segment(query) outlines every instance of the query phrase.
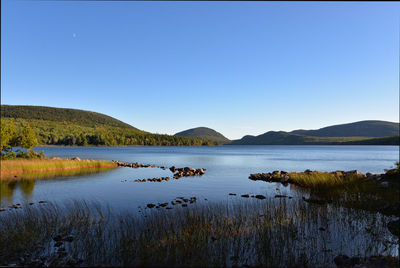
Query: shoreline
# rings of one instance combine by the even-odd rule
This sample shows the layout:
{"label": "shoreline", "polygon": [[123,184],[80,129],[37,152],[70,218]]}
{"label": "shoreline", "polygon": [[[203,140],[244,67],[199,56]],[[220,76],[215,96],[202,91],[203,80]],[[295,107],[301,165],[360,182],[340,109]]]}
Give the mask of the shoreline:
{"label": "shoreline", "polygon": [[105,168],[110,168],[117,167],[117,165],[111,161],[101,160],[82,160],[78,158],[68,159],[64,159],[60,158],[56,159],[50,159],[21,159],[1,160],[1,173],[0,181],[10,181],[22,179],[24,175],[37,175],[39,179],[41,175],[45,178],[47,173],[60,173],[61,176],[64,172],[73,171],[88,170],[96,170]]}
{"label": "shoreline", "polygon": [[[46,172],[62,170],[71,170],[80,169],[95,168],[116,167],[116,165],[111,164],[109,165],[99,165],[101,166],[95,165],[84,166],[72,167],[61,168],[43,169],[35,169],[27,171],[28,172]],[[20,169],[18,170],[6,171],[2,171],[2,176],[3,174],[7,175],[16,174],[20,174],[26,172],[24,169]]]}

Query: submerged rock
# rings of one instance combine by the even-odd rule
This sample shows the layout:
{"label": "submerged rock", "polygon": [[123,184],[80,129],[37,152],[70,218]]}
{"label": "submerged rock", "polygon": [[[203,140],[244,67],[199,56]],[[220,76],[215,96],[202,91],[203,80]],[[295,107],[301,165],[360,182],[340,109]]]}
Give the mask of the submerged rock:
{"label": "submerged rock", "polygon": [[173,177],[177,179],[182,177],[195,176],[200,176],[204,174],[206,169],[201,168],[197,169],[191,168],[192,167],[177,168],[174,166],[169,169],[173,172],[176,172]]}
{"label": "submerged rock", "polygon": [[338,267],[349,266],[350,264],[350,258],[346,255],[339,255],[334,258],[334,262]]}
{"label": "submerged rock", "polygon": [[68,242],[72,242],[74,239],[75,238],[71,235],[67,235],[69,236],[65,236],[63,239],[63,241]]}
{"label": "submerged rock", "polygon": [[395,235],[398,236],[400,235],[400,220],[394,220],[396,221],[392,221],[387,224],[387,226],[390,232]]}

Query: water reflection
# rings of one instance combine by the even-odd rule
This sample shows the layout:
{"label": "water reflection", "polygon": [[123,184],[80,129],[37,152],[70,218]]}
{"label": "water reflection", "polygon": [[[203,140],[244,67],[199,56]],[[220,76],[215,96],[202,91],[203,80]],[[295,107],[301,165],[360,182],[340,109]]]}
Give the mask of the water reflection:
{"label": "water reflection", "polygon": [[0,201],[3,202],[12,202],[14,193],[17,189],[20,189],[24,197],[27,199],[31,198],[32,195],[34,190],[35,184],[35,180],[31,179],[30,180],[10,181],[9,182],[5,181],[0,181]]}
{"label": "water reflection", "polygon": [[17,176],[13,175],[9,177],[2,177],[2,180],[0,180],[0,201],[3,205],[15,202],[14,198],[15,192],[19,189],[22,195],[23,199],[28,200],[32,198],[35,188],[36,180],[59,180],[64,177],[71,177],[78,178],[85,175],[94,174],[107,171],[114,169],[114,167],[103,167],[99,168],[93,168],[70,170],[62,170],[43,172],[38,172],[24,173]]}
{"label": "water reflection", "polygon": [[35,185],[35,180],[21,180],[19,184],[19,186],[25,198],[26,199],[31,198]]}

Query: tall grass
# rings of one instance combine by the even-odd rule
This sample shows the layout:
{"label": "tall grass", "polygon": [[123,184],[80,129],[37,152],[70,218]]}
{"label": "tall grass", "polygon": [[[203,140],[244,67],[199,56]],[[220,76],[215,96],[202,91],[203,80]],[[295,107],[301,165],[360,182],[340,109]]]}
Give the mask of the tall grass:
{"label": "tall grass", "polygon": [[300,172],[290,172],[290,178],[294,184],[304,187],[311,188],[317,190],[332,190],[332,188],[340,188],[345,189],[349,187],[353,187],[358,185],[364,182],[361,178],[363,177],[359,175],[338,175],[333,173],[325,172],[318,172],[309,174]]}
{"label": "tall grass", "polygon": [[[94,170],[104,168],[116,167],[117,165],[111,161],[99,160],[86,160],[58,159],[14,159],[10,160],[1,160],[1,180],[9,181],[10,180],[18,180],[26,178],[37,178],[55,176],[73,175],[87,172],[92,169]],[[83,169],[80,171],[75,171],[75,170]]]}
{"label": "tall grass", "polygon": [[82,259],[85,266],[105,265],[120,266],[194,266],[198,267],[243,266],[243,265],[277,267],[334,266],[333,257],[338,254],[366,256],[381,254],[398,254],[398,240],[390,236],[385,227],[388,218],[376,213],[372,215],[367,212],[330,206],[315,206],[298,200],[268,199],[263,201],[254,200],[238,201],[231,203],[216,203],[208,205],[197,205],[192,208],[184,208],[167,211],[147,210],[138,215],[128,212],[115,213],[105,207],[89,205],[83,202],[76,202],[65,206],[46,204],[41,207],[27,207],[22,209],[3,212],[0,217],[0,265],[7,264],[12,260],[27,253],[37,256],[50,257],[54,251],[52,237],[59,235],[74,235],[74,242],[64,244],[69,256]]}

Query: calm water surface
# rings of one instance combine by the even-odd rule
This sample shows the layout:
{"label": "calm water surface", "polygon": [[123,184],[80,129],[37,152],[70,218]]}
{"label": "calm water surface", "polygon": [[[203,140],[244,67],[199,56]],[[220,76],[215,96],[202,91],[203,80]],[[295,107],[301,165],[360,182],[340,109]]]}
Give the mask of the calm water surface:
{"label": "calm water surface", "polygon": [[118,168],[107,172],[73,177],[57,177],[53,179],[38,180],[27,183],[18,182],[10,185],[2,185],[1,198],[1,207],[13,203],[35,202],[42,200],[62,202],[68,200],[79,200],[96,201],[109,205],[113,208],[133,210],[148,203],[163,202],[170,201],[178,196],[190,197],[195,196],[201,200],[218,201],[229,199],[228,193],[242,194],[247,193],[274,195],[278,193],[296,195],[290,188],[278,184],[252,181],[248,179],[249,173],[270,172],[274,170],[301,171],[308,169],[324,171],[345,170],[351,170],[356,169],[362,172],[382,173],[385,169],[393,167],[395,162],[399,160],[399,148],[395,146],[221,146],[217,147],[36,147],[35,151],[43,150],[48,157],[56,156],[64,158],[79,157],[83,159],[98,159],[115,160],[148,164],[183,167],[188,166],[195,168],[207,168],[206,174],[202,176],[188,177],[170,181],[137,183],[132,180],[165,176],[172,177],[173,173],[168,170],[162,170],[158,168]]}

